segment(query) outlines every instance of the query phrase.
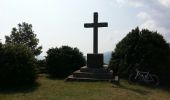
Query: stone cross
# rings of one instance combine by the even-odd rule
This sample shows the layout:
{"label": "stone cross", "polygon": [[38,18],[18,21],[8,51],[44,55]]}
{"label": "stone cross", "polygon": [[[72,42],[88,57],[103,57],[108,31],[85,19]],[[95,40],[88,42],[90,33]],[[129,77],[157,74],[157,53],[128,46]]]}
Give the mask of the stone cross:
{"label": "stone cross", "polygon": [[96,11],[94,14],[94,22],[92,23],[85,23],[84,26],[86,28],[93,28],[93,34],[94,32],[93,36],[94,40],[93,38],[93,53],[96,54],[98,53],[98,28],[101,27],[108,27],[108,23],[104,22],[102,23],[98,23],[98,14]]}

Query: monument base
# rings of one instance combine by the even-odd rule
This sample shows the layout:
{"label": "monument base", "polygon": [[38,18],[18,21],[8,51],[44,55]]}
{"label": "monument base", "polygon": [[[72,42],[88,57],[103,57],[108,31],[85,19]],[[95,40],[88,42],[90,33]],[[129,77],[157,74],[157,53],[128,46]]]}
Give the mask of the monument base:
{"label": "monument base", "polygon": [[113,72],[109,70],[107,66],[104,66],[100,68],[90,68],[86,66],[83,67],[79,70],[75,71],[72,75],[68,76],[68,78],[66,78],[66,81],[109,81],[113,79]]}
{"label": "monument base", "polygon": [[87,67],[92,68],[102,68],[103,66],[103,54],[87,54]]}
{"label": "monument base", "polygon": [[108,66],[104,66],[103,63],[103,54],[87,54],[87,66],[85,66],[76,71],[65,80],[68,81],[108,81],[113,79],[113,72],[110,72],[112,71],[108,69]]}

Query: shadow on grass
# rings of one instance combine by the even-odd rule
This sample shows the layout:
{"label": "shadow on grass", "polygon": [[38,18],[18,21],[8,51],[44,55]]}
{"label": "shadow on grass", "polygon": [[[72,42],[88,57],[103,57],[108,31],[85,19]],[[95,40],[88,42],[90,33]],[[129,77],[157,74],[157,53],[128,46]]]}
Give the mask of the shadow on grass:
{"label": "shadow on grass", "polygon": [[149,91],[143,89],[131,87],[123,85],[119,85],[120,88],[132,91],[142,95],[146,95],[150,93]]}
{"label": "shadow on grass", "polygon": [[169,84],[165,83],[167,84],[161,84],[158,88],[165,91],[170,92],[170,82]]}
{"label": "shadow on grass", "polygon": [[[137,93],[141,95],[146,95],[150,93],[149,89],[148,91],[149,87],[148,89],[144,87],[147,87],[141,84],[133,84],[129,83],[126,79],[124,79],[119,82],[115,84],[116,83],[113,83],[113,87],[115,87],[115,86],[119,88],[124,89],[128,91],[131,91]],[[140,88],[140,86],[141,86],[141,87]]]}
{"label": "shadow on grass", "polygon": [[24,85],[12,85],[8,86],[6,85],[2,87],[0,87],[0,94],[9,94],[22,93],[27,93],[32,92],[36,90],[37,90],[40,85],[38,82],[35,82],[35,83]]}
{"label": "shadow on grass", "polygon": [[158,86],[154,86],[152,85],[139,83],[133,84],[128,83],[127,80],[123,82],[119,82],[122,83],[117,85],[117,86],[122,89],[124,89],[135,92],[142,95],[146,95],[150,93],[151,91],[150,90],[158,89],[168,92],[170,92],[170,85],[168,84],[161,84]]}
{"label": "shadow on grass", "polygon": [[55,76],[47,75],[45,77],[51,80],[65,80],[67,78],[65,77],[60,77],[60,78]]}
{"label": "shadow on grass", "polygon": [[158,86],[156,86],[148,84],[140,83],[142,84],[139,83],[137,84],[145,87],[149,89],[153,89],[151,90],[155,89],[159,89],[165,91],[170,92],[170,84],[169,86],[170,82],[169,84],[165,83],[163,83]]}

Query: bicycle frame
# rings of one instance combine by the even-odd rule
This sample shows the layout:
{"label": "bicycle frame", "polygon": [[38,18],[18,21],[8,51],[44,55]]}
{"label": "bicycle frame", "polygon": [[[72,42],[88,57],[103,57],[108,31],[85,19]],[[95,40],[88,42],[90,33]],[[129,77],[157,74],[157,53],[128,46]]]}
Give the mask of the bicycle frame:
{"label": "bicycle frame", "polygon": [[139,81],[149,82],[153,81],[153,79],[151,75],[150,76],[149,72],[142,72],[136,69],[136,74],[135,79],[137,79],[137,78],[141,80]]}

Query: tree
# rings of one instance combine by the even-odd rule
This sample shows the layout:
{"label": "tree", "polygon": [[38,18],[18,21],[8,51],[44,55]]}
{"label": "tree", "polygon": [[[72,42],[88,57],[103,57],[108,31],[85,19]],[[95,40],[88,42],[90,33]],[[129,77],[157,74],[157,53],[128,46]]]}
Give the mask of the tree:
{"label": "tree", "polygon": [[159,77],[164,78],[165,78],[166,75],[169,75],[170,69],[170,47],[163,37],[163,36],[156,32],[150,31],[147,29],[143,29],[140,31],[138,27],[137,28],[128,33],[126,37],[124,38],[117,44],[115,49],[113,53],[112,54],[112,58],[111,58],[109,66],[117,73],[115,74],[123,74],[127,75],[133,69],[137,68],[141,70],[149,71],[149,72],[157,74]]}
{"label": "tree", "polygon": [[42,60],[36,60],[37,67],[38,73],[43,74],[43,73],[47,73],[47,67],[46,60],[44,59]]}
{"label": "tree", "polygon": [[0,43],[0,50],[2,47],[2,43]]}
{"label": "tree", "polygon": [[25,85],[30,83],[31,84],[35,82],[36,78],[36,73],[35,58],[33,53],[26,46],[19,44],[14,44],[16,45],[10,44],[4,44],[0,50],[0,84],[1,82],[0,87],[7,86],[16,86]]}
{"label": "tree", "polygon": [[55,47],[57,48],[52,48],[47,51],[47,58],[46,56],[47,67],[48,71],[51,76],[61,78],[65,77],[69,75],[76,70],[78,70],[78,69],[86,64],[85,58],[84,58],[82,53],[76,48],[72,48],[68,46],[63,46],[59,48]]}
{"label": "tree", "polygon": [[11,35],[9,36],[5,36],[6,41],[5,41],[8,45],[9,43],[18,44],[22,44],[30,48],[33,53],[35,56],[39,55],[42,51],[41,52],[42,46],[37,47],[39,41],[40,40],[36,38],[36,34],[34,34],[34,31],[32,29],[32,25],[24,22],[21,24],[19,22],[18,27],[18,29],[14,27],[12,30]]}

